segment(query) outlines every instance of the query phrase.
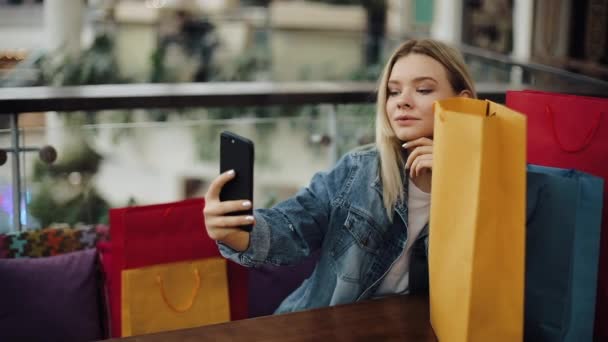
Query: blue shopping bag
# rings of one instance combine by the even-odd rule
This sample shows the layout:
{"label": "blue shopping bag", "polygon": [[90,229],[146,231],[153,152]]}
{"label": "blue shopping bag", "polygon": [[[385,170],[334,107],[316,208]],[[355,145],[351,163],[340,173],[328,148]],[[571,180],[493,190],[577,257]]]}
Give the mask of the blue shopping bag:
{"label": "blue shopping bag", "polygon": [[527,174],[527,212],[525,313],[524,335],[526,341],[591,341],[593,337],[593,329],[598,272],[603,190],[603,179],[589,174],[573,170],[528,165]]}

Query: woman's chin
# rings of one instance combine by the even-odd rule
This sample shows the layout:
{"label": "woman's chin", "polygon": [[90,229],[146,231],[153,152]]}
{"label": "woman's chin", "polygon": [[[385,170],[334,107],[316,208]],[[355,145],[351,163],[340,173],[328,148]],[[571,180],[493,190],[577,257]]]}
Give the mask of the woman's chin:
{"label": "woman's chin", "polygon": [[418,129],[414,130],[400,127],[401,128],[396,129],[395,132],[396,137],[403,142],[406,142],[415,140],[423,137],[427,137],[432,136],[432,132],[429,134]]}
{"label": "woman's chin", "polygon": [[414,134],[410,133],[406,134],[398,132],[397,132],[396,136],[400,141],[405,142],[411,141],[423,137],[423,135],[421,134]]}

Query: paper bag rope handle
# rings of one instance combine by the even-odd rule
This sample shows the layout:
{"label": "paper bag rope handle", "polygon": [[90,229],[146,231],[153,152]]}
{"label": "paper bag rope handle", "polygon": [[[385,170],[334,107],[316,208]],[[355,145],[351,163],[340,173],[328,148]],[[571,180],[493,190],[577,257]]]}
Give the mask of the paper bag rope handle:
{"label": "paper bag rope handle", "polygon": [[186,311],[190,309],[193,305],[196,297],[200,289],[201,283],[200,274],[198,269],[194,269],[194,273],[196,281],[196,283],[192,291],[190,298],[184,307],[177,307],[172,304],[167,297],[164,287],[161,275],[157,273],[156,281],[160,288],[161,295],[166,305],[172,310],[176,312],[181,313]]}
{"label": "paper bag rope handle", "polygon": [[555,123],[555,118],[551,109],[548,104],[545,106],[546,112],[549,117],[551,123],[553,135],[555,139],[559,146],[564,152],[573,153],[581,151],[586,148],[590,144],[594,137],[599,127],[602,118],[603,112],[598,112],[593,122],[592,126],[586,134],[584,139],[579,146],[570,147],[566,147],[560,139],[557,130]]}

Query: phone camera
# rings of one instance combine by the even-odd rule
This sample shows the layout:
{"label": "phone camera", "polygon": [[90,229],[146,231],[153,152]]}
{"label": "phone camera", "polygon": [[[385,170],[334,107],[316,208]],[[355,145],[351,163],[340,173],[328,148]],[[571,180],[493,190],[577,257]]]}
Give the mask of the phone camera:
{"label": "phone camera", "polygon": [[231,143],[233,143],[234,145],[235,141],[234,139],[233,139],[231,139]]}

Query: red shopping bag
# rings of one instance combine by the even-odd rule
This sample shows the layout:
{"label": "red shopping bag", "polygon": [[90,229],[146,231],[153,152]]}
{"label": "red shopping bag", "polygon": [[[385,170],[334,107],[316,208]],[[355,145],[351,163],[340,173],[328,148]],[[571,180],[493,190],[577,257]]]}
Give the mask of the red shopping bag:
{"label": "red shopping bag", "polygon": [[608,340],[608,307],[608,99],[578,96],[534,91],[508,91],[505,105],[528,116],[528,163],[555,167],[576,169],[604,178],[604,202],[602,221],[601,245],[596,303],[595,336],[597,340]]}
{"label": "red shopping bag", "polygon": [[[131,269],[154,265],[219,256],[219,251],[214,241],[209,238],[206,233],[203,216],[204,199],[191,199],[178,202],[144,206],[110,209],[110,225],[112,262],[109,273],[109,286],[111,321],[112,337],[121,337],[121,270]],[[247,318],[247,290],[248,284],[246,268],[228,261],[228,278],[231,316],[232,320]]]}

